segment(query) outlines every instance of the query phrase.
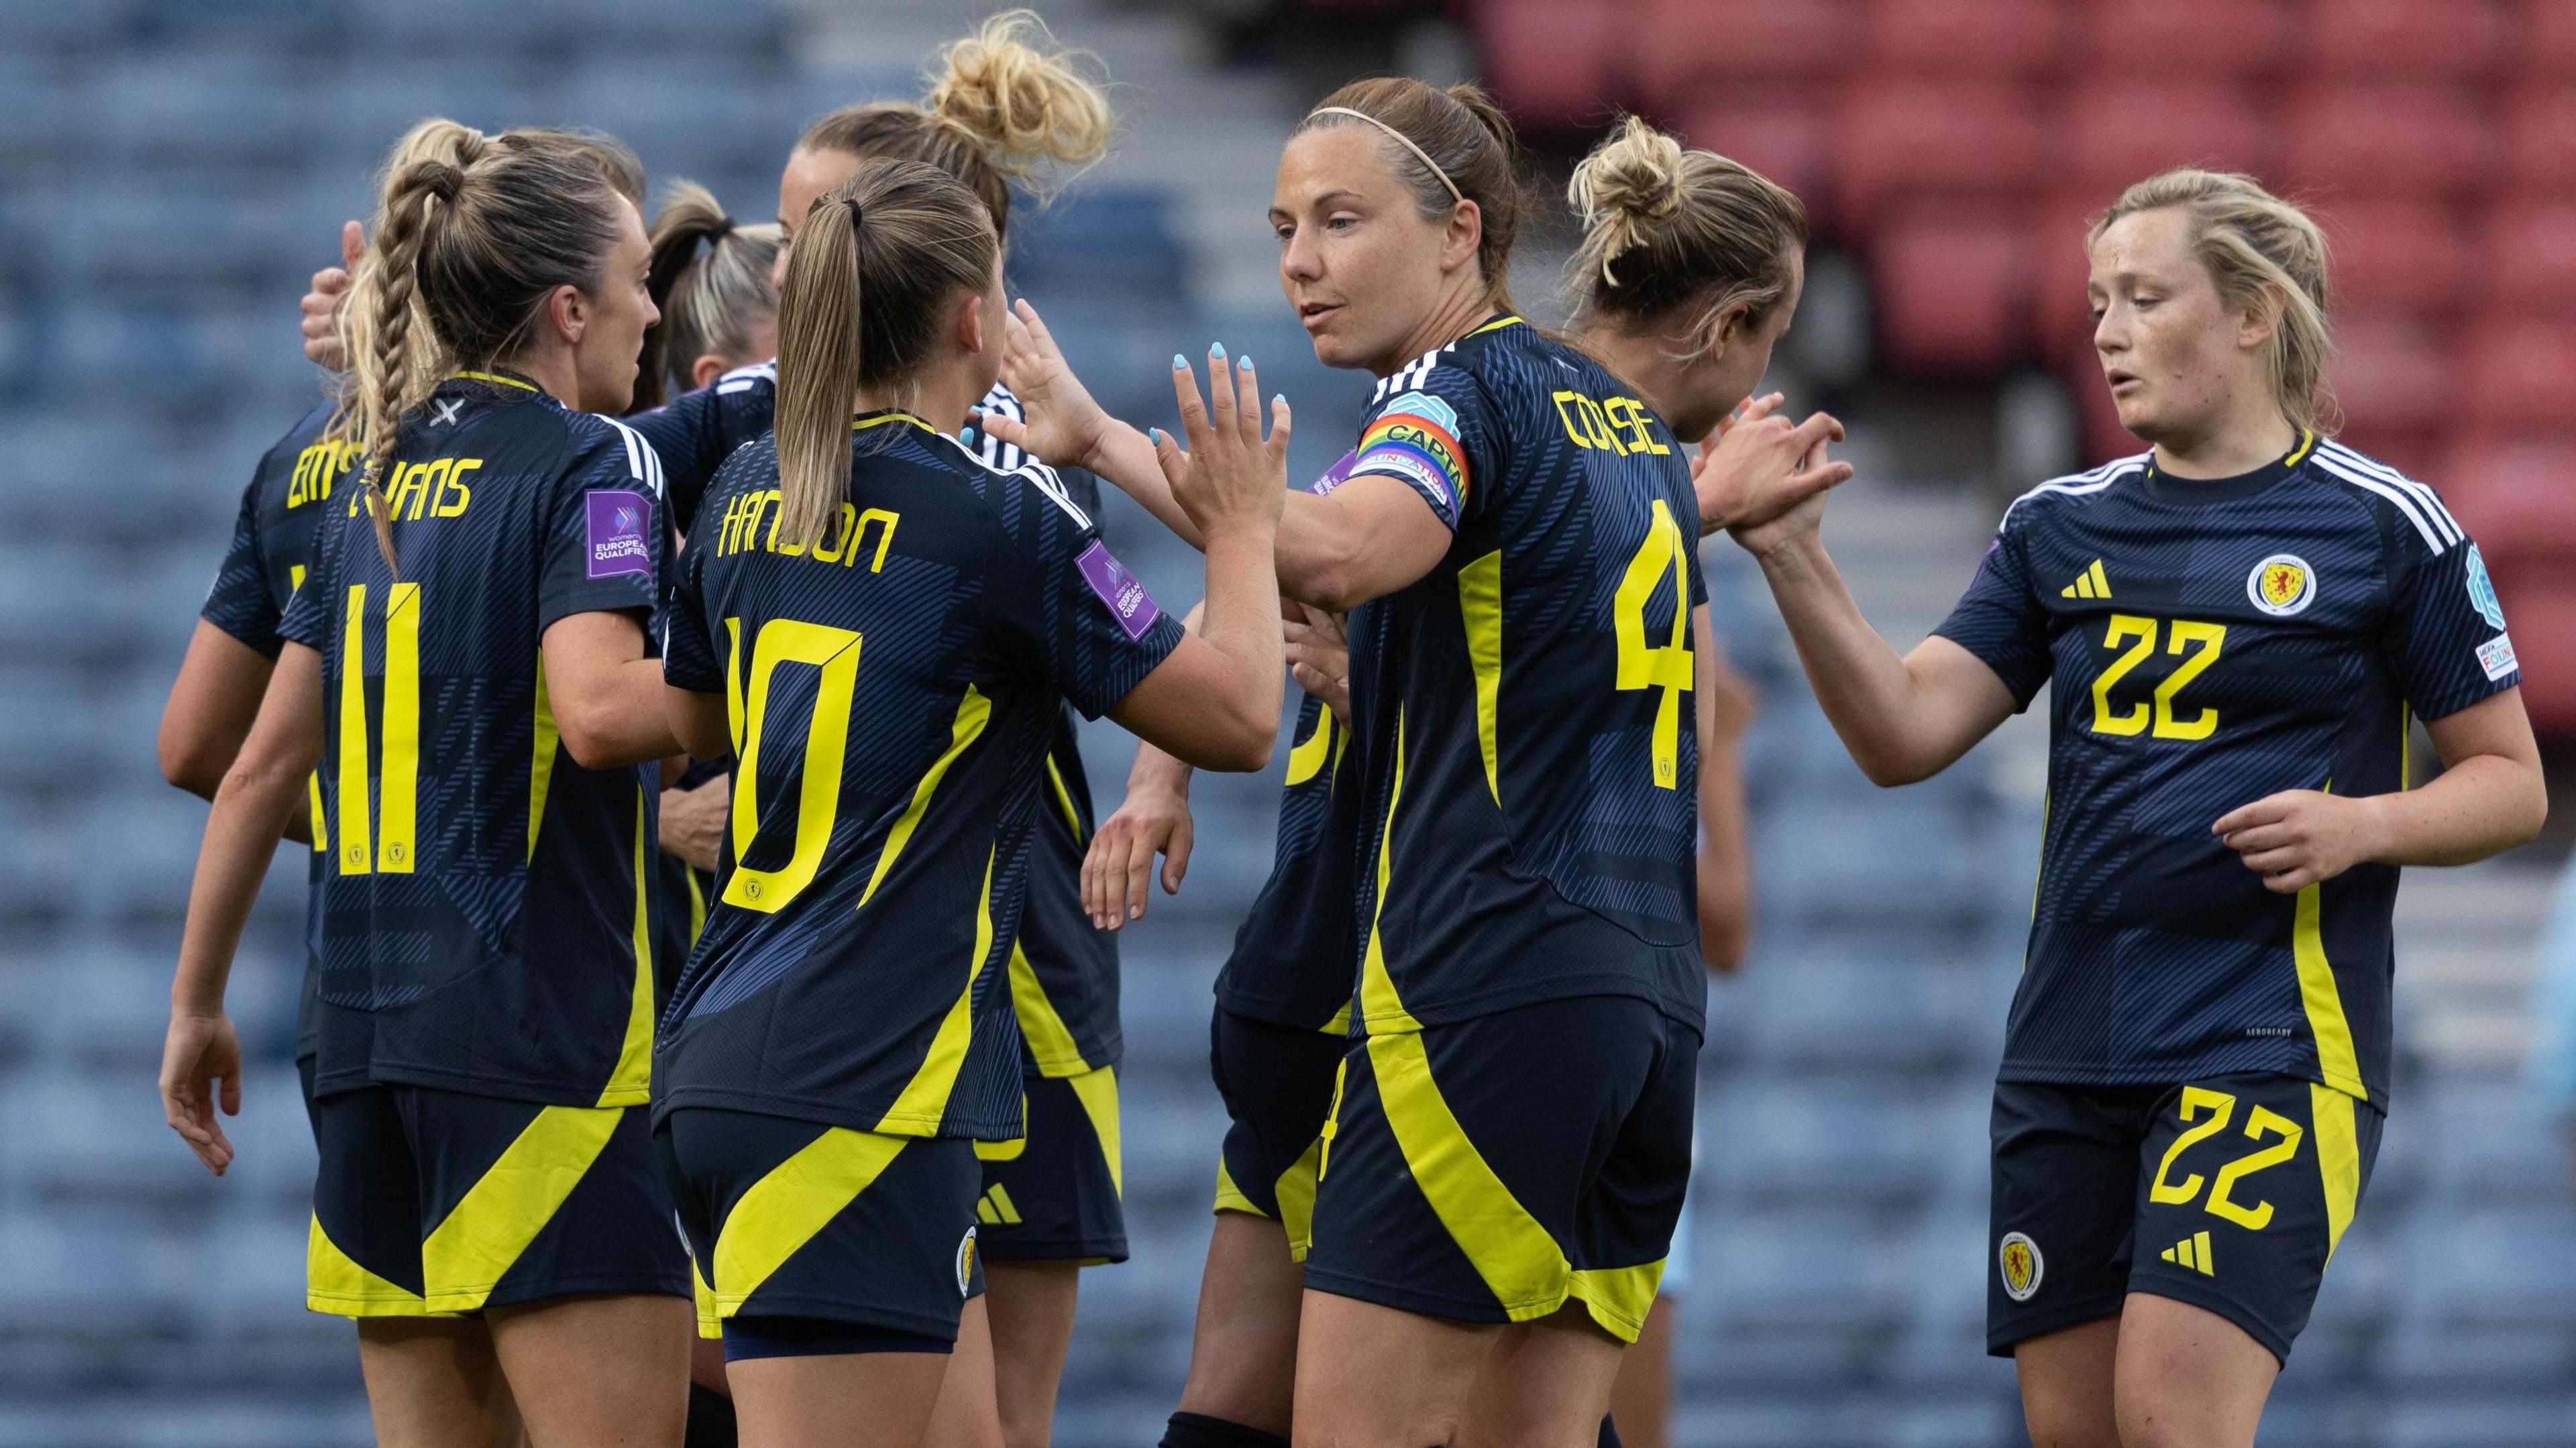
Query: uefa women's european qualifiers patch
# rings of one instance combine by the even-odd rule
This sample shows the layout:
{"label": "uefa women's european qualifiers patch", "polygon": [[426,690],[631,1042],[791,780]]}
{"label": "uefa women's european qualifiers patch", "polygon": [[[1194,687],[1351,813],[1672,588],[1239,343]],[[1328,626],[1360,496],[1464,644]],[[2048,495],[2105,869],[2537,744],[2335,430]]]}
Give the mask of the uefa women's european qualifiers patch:
{"label": "uefa women's european qualifiers patch", "polygon": [[1369,426],[1361,439],[1354,471],[1396,472],[1415,481],[1455,511],[1461,504],[1469,486],[1467,467],[1457,435],[1457,412],[1444,400],[1418,390],[1395,397]]}
{"label": "uefa women's european qualifiers patch", "polygon": [[653,569],[646,532],[652,515],[649,503],[640,495],[627,490],[589,490],[584,494],[587,550],[587,577],[595,579],[625,574],[648,573]]}
{"label": "uefa women's european qualifiers patch", "polygon": [[1347,452],[1305,489],[1313,496],[1327,496],[1349,478],[1358,458],[1358,453],[1356,449]]}
{"label": "uefa women's european qualifiers patch", "polygon": [[1109,551],[1103,543],[1096,540],[1075,560],[1087,583],[1108,608],[1131,641],[1136,640],[1160,617],[1159,609],[1140,582]]}

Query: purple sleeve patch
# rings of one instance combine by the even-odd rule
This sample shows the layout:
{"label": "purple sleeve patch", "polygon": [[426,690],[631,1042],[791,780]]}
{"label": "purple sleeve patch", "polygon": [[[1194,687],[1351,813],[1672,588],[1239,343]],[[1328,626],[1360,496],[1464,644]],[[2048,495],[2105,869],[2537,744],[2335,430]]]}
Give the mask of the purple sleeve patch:
{"label": "purple sleeve patch", "polygon": [[1104,543],[1096,540],[1075,561],[1093,592],[1102,600],[1131,641],[1137,640],[1162,615],[1142,584],[1110,554]]}
{"label": "purple sleeve patch", "polygon": [[650,574],[652,567],[647,531],[652,514],[649,503],[641,495],[623,490],[589,490],[584,494],[585,504],[587,578],[596,579],[626,574]]}
{"label": "purple sleeve patch", "polygon": [[1359,455],[1355,449],[1347,452],[1308,487],[1306,491],[1318,496],[1329,495],[1348,479]]}

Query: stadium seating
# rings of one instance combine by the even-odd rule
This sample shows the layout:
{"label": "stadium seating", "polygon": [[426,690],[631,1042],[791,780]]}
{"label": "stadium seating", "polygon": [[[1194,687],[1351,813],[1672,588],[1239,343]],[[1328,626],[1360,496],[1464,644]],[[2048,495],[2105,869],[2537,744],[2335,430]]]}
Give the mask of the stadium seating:
{"label": "stadium seating", "polygon": [[2248,77],[2272,72],[2294,31],[2279,0],[2096,0],[2075,7],[2081,33],[2074,52],[2081,65],[2094,74],[2167,78]]}

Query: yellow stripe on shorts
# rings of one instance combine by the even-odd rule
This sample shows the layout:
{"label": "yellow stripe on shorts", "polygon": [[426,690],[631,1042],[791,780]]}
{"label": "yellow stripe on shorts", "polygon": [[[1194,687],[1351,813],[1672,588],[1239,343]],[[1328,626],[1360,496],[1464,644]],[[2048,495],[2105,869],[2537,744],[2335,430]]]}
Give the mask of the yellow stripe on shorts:
{"label": "yellow stripe on shorts", "polygon": [[342,1251],[330,1238],[315,1215],[308,1226],[307,1307],[314,1312],[351,1317],[435,1315],[421,1296],[372,1272]]}
{"label": "yellow stripe on shorts", "polygon": [[560,1208],[607,1145],[627,1108],[546,1106],[425,1239],[421,1247],[426,1301],[432,1310],[455,1312],[478,1311],[500,1280]]}
{"label": "yellow stripe on shorts", "polygon": [[912,1138],[831,1127],[747,1189],[725,1218],[715,1244],[711,1296],[717,1318],[730,1317],[791,1257],[873,1184]]}

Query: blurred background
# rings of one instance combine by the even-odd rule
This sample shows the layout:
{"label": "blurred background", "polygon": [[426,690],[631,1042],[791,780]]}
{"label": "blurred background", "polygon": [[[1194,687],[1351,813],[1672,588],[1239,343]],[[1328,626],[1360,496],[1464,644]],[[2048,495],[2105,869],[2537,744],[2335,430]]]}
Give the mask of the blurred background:
{"label": "blurred background", "polygon": [[[1301,474],[1344,448],[1368,381],[1319,368],[1279,296],[1264,212],[1281,137],[1317,96],[1361,73],[1485,79],[1521,120],[1546,195],[1620,107],[1638,110],[1799,190],[1820,223],[1806,300],[1772,385],[1845,417],[1862,478],[1836,496],[1827,535],[1877,624],[1904,647],[1947,611],[2009,496],[2087,461],[2138,450],[2107,415],[2083,302],[2083,223],[2127,182],[2176,162],[2243,166],[2316,207],[2336,245],[2346,436],[2438,485],[2495,565],[2563,802],[2576,750],[2576,5],[2564,0],[1205,0],[1058,0],[1043,13],[1117,80],[1118,150],[1040,213],[1015,212],[1013,270],[1103,400],[1135,421],[1169,421],[1166,357],[1221,338],[1296,402]],[[0,1445],[360,1444],[370,1437],[349,1325],[300,1306],[312,1150],[289,1063],[303,865],[278,866],[235,975],[234,1010],[254,1053],[233,1176],[211,1180],[162,1124],[152,1084],[202,805],[161,783],[151,743],[160,705],[256,456],[310,404],[321,378],[298,354],[294,301],[366,196],[366,172],[409,120],[440,112],[480,126],[583,121],[623,135],[657,179],[700,179],[746,221],[773,213],[777,167],[807,121],[840,103],[918,94],[923,58],[991,7],[935,0],[0,0],[0,872],[20,883],[0,893]],[[2045,758],[2044,726],[2025,716],[1934,782],[1884,793],[1860,778],[1807,697],[1766,595],[1722,539],[1706,550],[1721,631],[1765,701],[1748,743],[1759,911],[1750,964],[1712,992],[1694,1288],[1676,1301],[1679,1444],[1984,1446],[2023,1442],[2009,1365],[1982,1355],[1987,1097],[2026,926]],[[2266,1445],[2576,1444],[2576,1245],[2566,1109],[2576,1094],[2576,920],[2544,932],[2574,810],[2536,846],[2471,870],[2411,872],[2401,898],[2397,1102],[2369,1194],[2273,1400]],[[1125,936],[1130,1264],[1088,1272],[1057,1433],[1066,1448],[1153,1442],[1183,1375],[1222,1113],[1205,1073],[1208,985],[1269,859],[1275,775],[1199,781],[1199,850],[1185,891]],[[1196,558],[1122,505],[1111,539],[1170,607],[1196,594]],[[1525,244],[1515,294],[1545,320],[1573,227],[1560,216]],[[1086,737],[1100,809],[1116,807],[1133,746],[1106,724]]]}

